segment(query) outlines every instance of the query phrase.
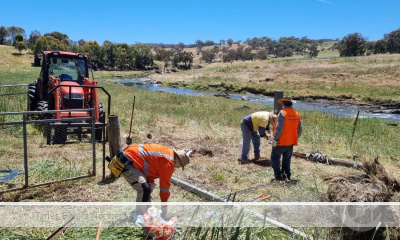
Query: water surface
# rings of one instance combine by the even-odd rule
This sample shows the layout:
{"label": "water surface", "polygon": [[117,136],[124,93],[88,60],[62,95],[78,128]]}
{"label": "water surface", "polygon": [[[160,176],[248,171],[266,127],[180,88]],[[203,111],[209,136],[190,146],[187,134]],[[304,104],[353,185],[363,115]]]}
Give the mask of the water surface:
{"label": "water surface", "polygon": [[[300,101],[297,100],[294,106],[296,110],[306,110],[319,111],[332,114],[339,116],[351,117],[355,117],[357,115],[357,111],[360,110],[359,117],[364,118],[375,118],[383,120],[393,121],[400,122],[400,114],[378,113],[380,114],[368,112],[372,109],[363,108],[358,106],[342,106],[333,104],[319,103],[315,103]],[[131,79],[116,78],[115,80],[122,84],[135,88],[151,91],[161,91],[180,94],[195,95],[213,95],[217,93],[215,92],[198,90],[194,90],[182,88],[176,88],[166,87],[160,86],[156,84],[146,84],[139,80],[135,78]],[[246,96],[249,100],[249,102],[254,102],[272,106],[274,105],[274,98],[260,95],[248,94],[229,94],[232,99],[241,100],[242,96]]]}

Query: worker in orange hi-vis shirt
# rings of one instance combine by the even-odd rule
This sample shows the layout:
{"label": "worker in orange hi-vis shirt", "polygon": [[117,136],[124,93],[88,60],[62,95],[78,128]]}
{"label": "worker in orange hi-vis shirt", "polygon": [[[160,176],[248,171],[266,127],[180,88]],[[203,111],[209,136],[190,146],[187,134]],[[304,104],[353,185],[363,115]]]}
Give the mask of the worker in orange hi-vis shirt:
{"label": "worker in orange hi-vis shirt", "polygon": [[[157,144],[134,144],[129,146],[122,152],[118,152],[117,156],[120,161],[125,164],[124,170],[122,172],[122,176],[137,192],[136,202],[151,202],[151,194],[155,187],[155,179],[160,178],[160,197],[162,202],[167,202],[170,195],[170,181],[175,168],[183,167],[189,163],[189,154],[182,150],[171,149],[165,146]],[[139,215],[143,215],[147,210],[147,206],[136,206],[136,213]],[[162,206],[162,215],[165,216],[167,212],[167,206]]]}
{"label": "worker in orange hi-vis shirt", "polygon": [[[283,109],[278,113],[278,117],[274,127],[273,136],[271,156],[271,164],[274,171],[275,178],[278,182],[286,179],[290,181],[291,174],[291,170],[290,166],[291,162],[291,158],[293,153],[293,146],[298,144],[298,139],[301,135],[302,132],[301,117],[300,115],[292,106],[294,102],[291,97],[284,97],[283,99],[279,99],[278,102],[283,105]],[[280,168],[280,159],[282,155],[282,168]]]}

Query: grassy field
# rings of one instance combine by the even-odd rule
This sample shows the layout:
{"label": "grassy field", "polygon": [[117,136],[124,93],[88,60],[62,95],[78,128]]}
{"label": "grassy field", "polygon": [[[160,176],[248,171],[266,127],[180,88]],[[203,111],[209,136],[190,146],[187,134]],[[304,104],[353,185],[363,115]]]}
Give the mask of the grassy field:
{"label": "grassy field", "polygon": [[[239,165],[236,160],[239,154],[237,146],[241,139],[240,120],[245,116],[255,111],[264,110],[272,110],[270,106],[208,96],[195,96],[179,95],[162,92],[151,92],[129,88],[106,79],[118,75],[144,76],[149,72],[99,72],[94,73],[99,82],[112,96],[111,114],[118,114],[121,125],[122,143],[128,134],[133,96],[136,96],[136,102],[133,129],[134,143],[157,143],[180,149],[187,148],[196,150],[185,171],[176,171],[174,176],[221,196],[262,184],[270,184],[249,194],[237,194],[236,201],[247,201],[261,193],[273,195],[266,201],[281,202],[311,202],[326,201],[325,193],[328,186],[325,179],[339,175],[356,173],[361,171],[337,166],[326,166],[293,157],[292,162],[292,178],[300,180],[296,185],[270,183],[274,173],[271,168],[263,165],[270,156],[271,145],[266,141],[262,141],[261,154],[265,161],[255,164]],[[166,82],[184,81],[188,83],[205,85],[223,82],[227,85],[245,86],[257,88],[264,88],[269,91],[279,88],[285,91],[286,95],[301,96],[314,95],[351,95],[358,99],[368,98],[383,99],[390,96],[393,100],[399,100],[399,84],[397,80],[399,72],[400,55],[382,55],[347,59],[301,59],[287,61],[283,59],[226,64],[218,63],[206,65],[204,68],[163,75],[151,75],[152,78]],[[386,122],[374,119],[359,119],[353,145],[349,145],[353,128],[353,119],[324,114],[317,112],[301,111],[304,132],[295,151],[302,152],[320,151],[330,156],[349,159],[356,155],[359,161],[368,161],[378,156],[388,171],[400,179],[399,163],[390,157],[400,159],[400,152],[398,145],[400,138],[398,127],[389,127]],[[11,201],[102,202],[133,202],[136,194],[123,179],[110,184],[100,184],[102,175],[98,173],[96,177],[23,191],[13,192],[0,195],[0,201]],[[32,83],[39,75],[40,69],[31,66],[34,56],[27,53],[21,55],[13,55],[16,50],[0,45],[0,84]],[[12,154],[22,158],[22,146],[12,147],[18,136],[7,134],[0,129],[0,137],[9,139],[9,143],[3,145],[0,153],[3,157]],[[172,184],[170,202],[204,200]],[[3,98],[2,111],[24,110],[26,103],[22,97],[18,99]],[[50,233],[52,229],[29,229],[29,231],[9,239],[41,239]],[[29,161],[38,162],[43,161],[43,155],[50,148],[30,146],[34,151]],[[94,234],[94,229],[80,230],[76,229],[59,239],[70,239],[81,235]],[[64,151],[83,151],[78,144],[67,146],[56,146],[55,154]],[[97,145],[97,172],[101,174],[101,143]],[[271,83],[262,83],[255,81],[270,77],[276,79]],[[0,235],[11,234],[9,229],[0,229]],[[400,195],[396,193],[390,200],[398,203]],[[140,239],[141,232],[133,230],[132,235]],[[160,201],[157,190],[153,195],[154,201]],[[101,101],[105,103],[106,99],[104,94],[100,94]],[[119,230],[111,230],[109,234],[119,234]],[[255,239],[262,239],[257,233],[252,233]],[[43,138],[40,134],[32,137],[36,139]],[[343,73],[345,77],[336,76],[335,73]],[[150,140],[148,134],[153,135]]]}

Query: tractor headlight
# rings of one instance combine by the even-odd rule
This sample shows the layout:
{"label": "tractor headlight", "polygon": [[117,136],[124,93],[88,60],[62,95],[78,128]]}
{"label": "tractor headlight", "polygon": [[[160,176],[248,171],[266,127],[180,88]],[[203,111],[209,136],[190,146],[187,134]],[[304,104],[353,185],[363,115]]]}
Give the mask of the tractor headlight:
{"label": "tractor headlight", "polygon": [[[82,100],[84,99],[84,95],[80,94],[78,94],[72,93],[71,95],[71,99],[75,99]],[[62,96],[66,99],[69,99],[70,94],[65,94]]]}

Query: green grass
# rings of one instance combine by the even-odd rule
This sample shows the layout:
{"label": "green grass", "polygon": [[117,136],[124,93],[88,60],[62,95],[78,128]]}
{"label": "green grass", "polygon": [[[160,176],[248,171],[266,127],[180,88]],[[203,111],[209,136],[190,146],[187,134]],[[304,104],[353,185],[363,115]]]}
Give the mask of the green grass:
{"label": "green grass", "polygon": [[[2,240],[40,240],[47,239],[58,228],[0,228],[0,234]],[[100,239],[118,240],[122,239],[125,240],[140,240],[146,237],[145,233],[139,228],[130,228],[118,227],[116,228],[102,228]],[[63,240],[91,240],[95,239],[97,234],[98,228],[91,228],[71,227],[66,229],[63,233],[57,236],[56,239]]]}
{"label": "green grass", "polygon": [[346,118],[328,114],[320,114],[316,112],[304,111],[300,111],[302,118],[302,122],[308,126],[314,126],[304,128],[304,134],[301,139],[314,149],[319,149],[329,155],[346,158],[354,155],[366,157],[382,156],[399,155],[397,141],[400,141],[400,136],[396,133],[396,129],[387,126],[384,121],[368,118],[359,118],[357,124],[352,146],[350,147],[351,136],[353,131],[353,123],[356,113],[355,111],[354,118]]}

